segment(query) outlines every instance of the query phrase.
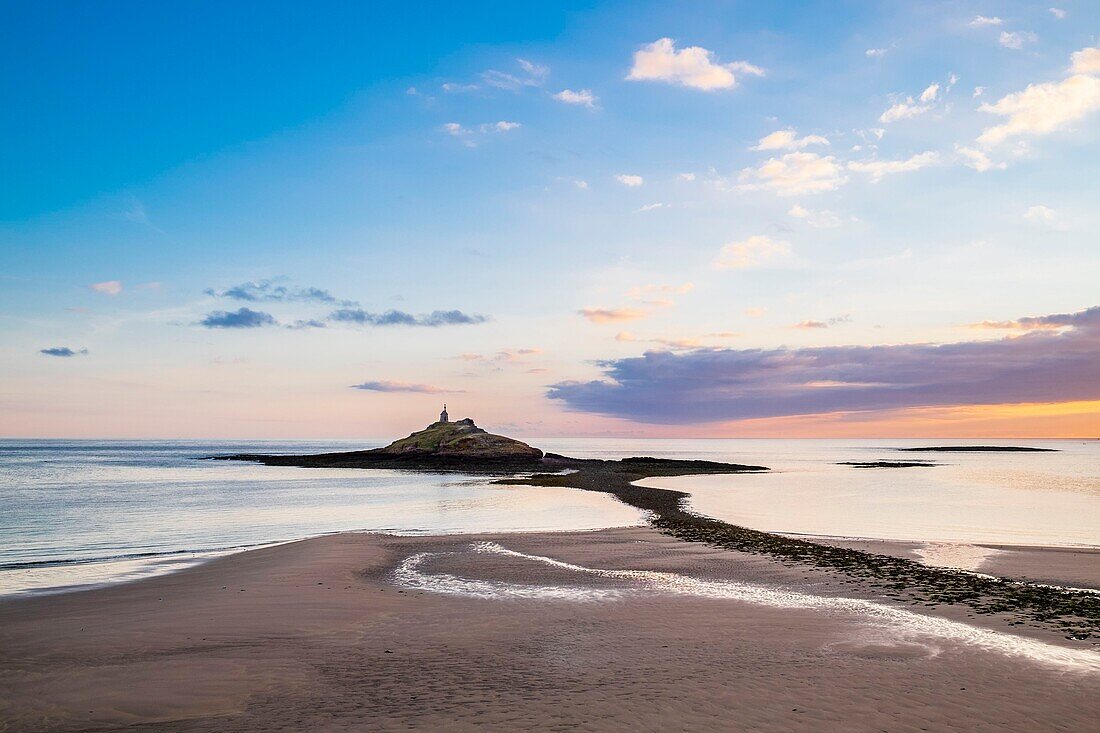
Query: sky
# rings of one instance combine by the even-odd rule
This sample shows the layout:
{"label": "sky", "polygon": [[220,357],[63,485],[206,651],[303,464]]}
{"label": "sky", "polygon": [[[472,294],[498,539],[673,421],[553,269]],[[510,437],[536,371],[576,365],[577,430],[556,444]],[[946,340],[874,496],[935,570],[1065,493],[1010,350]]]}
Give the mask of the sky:
{"label": "sky", "polygon": [[1100,168],[1100,4],[1057,2],[644,2],[322,3],[4,3],[0,8],[0,182],[0,436],[114,438],[381,438],[408,433],[434,420],[445,401],[451,414],[518,437],[1100,437],[1100,260],[1096,173]]}

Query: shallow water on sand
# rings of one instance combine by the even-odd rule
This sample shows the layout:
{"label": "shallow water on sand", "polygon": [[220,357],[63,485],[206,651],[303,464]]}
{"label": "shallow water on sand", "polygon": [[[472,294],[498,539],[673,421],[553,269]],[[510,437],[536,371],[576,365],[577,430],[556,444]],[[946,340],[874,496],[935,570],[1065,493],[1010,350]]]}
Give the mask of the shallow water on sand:
{"label": "shallow water on sand", "polygon": [[[670,572],[601,569],[564,562],[549,557],[520,553],[493,542],[478,542],[468,548],[468,553],[516,559],[561,570],[573,575],[597,579],[597,584],[553,584],[519,583],[463,577],[431,570],[431,562],[439,557],[439,553],[417,553],[406,558],[395,571],[395,580],[407,588],[436,593],[499,600],[607,601],[634,596],[665,594],[735,601],[787,609],[806,609],[856,616],[868,628],[881,631],[885,641],[928,642],[942,641],[965,645],[1006,656],[1023,658],[1041,665],[1077,673],[1100,674],[1100,653],[1090,649],[1073,649],[919,613],[863,599],[819,596],[775,586],[726,580],[709,580]],[[938,653],[934,646],[929,653]]]}
{"label": "shallow water on sand", "polygon": [[[608,496],[569,489],[493,486],[484,478],[385,471],[306,469],[196,460],[202,456],[240,452],[307,453],[370,448],[381,442],[19,441],[0,441],[0,594],[64,588],[144,576],[190,565],[216,554],[331,532],[361,530],[403,533],[443,533],[597,529],[643,523],[642,514]],[[1057,448],[1057,453],[922,454],[898,453],[897,447],[950,443],[938,441],[530,439],[542,449],[579,457],[617,458],[642,455],[670,458],[696,458],[770,466],[774,473],[649,480],[645,483],[688,491],[696,511],[735,523],[769,531],[921,542],[926,563],[976,569],[989,553],[972,545],[986,543],[1100,547],[1100,441],[1013,441],[1018,444]],[[932,468],[862,469],[835,465],[838,461],[908,460],[917,458],[942,464]]]}
{"label": "shallow water on sand", "polygon": [[415,534],[593,529],[641,524],[643,514],[604,495],[573,490],[491,485],[488,479],[449,474],[273,467],[246,463],[198,460],[202,456],[242,452],[308,453],[376,447],[377,443],[243,442],[168,442],[2,441],[0,451],[0,594],[68,588],[141,577],[184,567],[216,555],[262,545],[333,532],[362,530]]}

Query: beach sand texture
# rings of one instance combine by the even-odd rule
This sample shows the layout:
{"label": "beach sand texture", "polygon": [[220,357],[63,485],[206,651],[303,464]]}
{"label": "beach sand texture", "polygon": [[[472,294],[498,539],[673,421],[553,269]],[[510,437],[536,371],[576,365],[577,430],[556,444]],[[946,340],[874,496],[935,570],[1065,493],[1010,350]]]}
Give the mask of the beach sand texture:
{"label": "beach sand texture", "polygon": [[334,535],[227,556],[176,574],[96,590],[0,601],[0,729],[14,731],[93,731],[126,727],[155,731],[391,730],[772,730],[776,731],[1087,730],[1100,718],[1100,653],[1092,643],[1061,639],[1047,630],[1008,626],[1004,617],[969,617],[964,609],[885,606],[841,575],[679,541],[646,527],[593,532],[481,536],[399,537],[365,534]]}

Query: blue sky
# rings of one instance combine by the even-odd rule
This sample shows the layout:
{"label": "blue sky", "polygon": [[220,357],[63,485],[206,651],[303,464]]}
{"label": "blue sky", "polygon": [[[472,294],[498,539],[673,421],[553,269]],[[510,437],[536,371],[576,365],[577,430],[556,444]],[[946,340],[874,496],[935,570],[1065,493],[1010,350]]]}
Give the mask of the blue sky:
{"label": "blue sky", "polygon": [[[1,431],[10,435],[379,436],[419,424],[444,399],[491,424],[526,434],[770,434],[793,429],[801,434],[847,434],[853,431],[1086,431],[1098,426],[1094,383],[1080,375],[1068,390],[1014,389],[1018,374],[951,403],[967,415],[939,415],[944,400],[808,400],[744,417],[742,384],[714,378],[712,354],[721,352],[735,372],[752,349],[817,359],[825,347],[1013,341],[1011,354],[1060,353],[1071,366],[1090,348],[1091,320],[1020,321],[1024,318],[1080,313],[1097,304],[1096,193],[1100,7],[1049,3],[488,3],[471,10],[444,3],[382,9],[352,3],[308,10],[296,4],[5,4],[3,11],[3,195],[0,200]],[[672,362],[707,403],[716,389],[731,404],[727,413],[630,407],[601,396],[648,351]],[[651,388],[682,395],[659,374]],[[940,350],[921,362],[934,374]]]}

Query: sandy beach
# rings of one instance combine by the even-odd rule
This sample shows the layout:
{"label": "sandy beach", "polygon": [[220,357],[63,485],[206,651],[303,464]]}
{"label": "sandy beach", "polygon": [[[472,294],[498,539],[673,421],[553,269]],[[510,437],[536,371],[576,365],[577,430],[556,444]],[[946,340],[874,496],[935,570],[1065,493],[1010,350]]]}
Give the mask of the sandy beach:
{"label": "sandy beach", "polygon": [[645,527],[592,532],[422,537],[343,533],[237,554],[167,576],[82,592],[0,601],[0,729],[14,731],[89,731],[121,728],[162,731],[379,730],[846,730],[1085,730],[1100,716],[1100,653],[1094,643],[1062,639],[1048,629],[1012,625],[1009,616],[971,616],[963,607],[896,606],[838,574],[682,541]]}

